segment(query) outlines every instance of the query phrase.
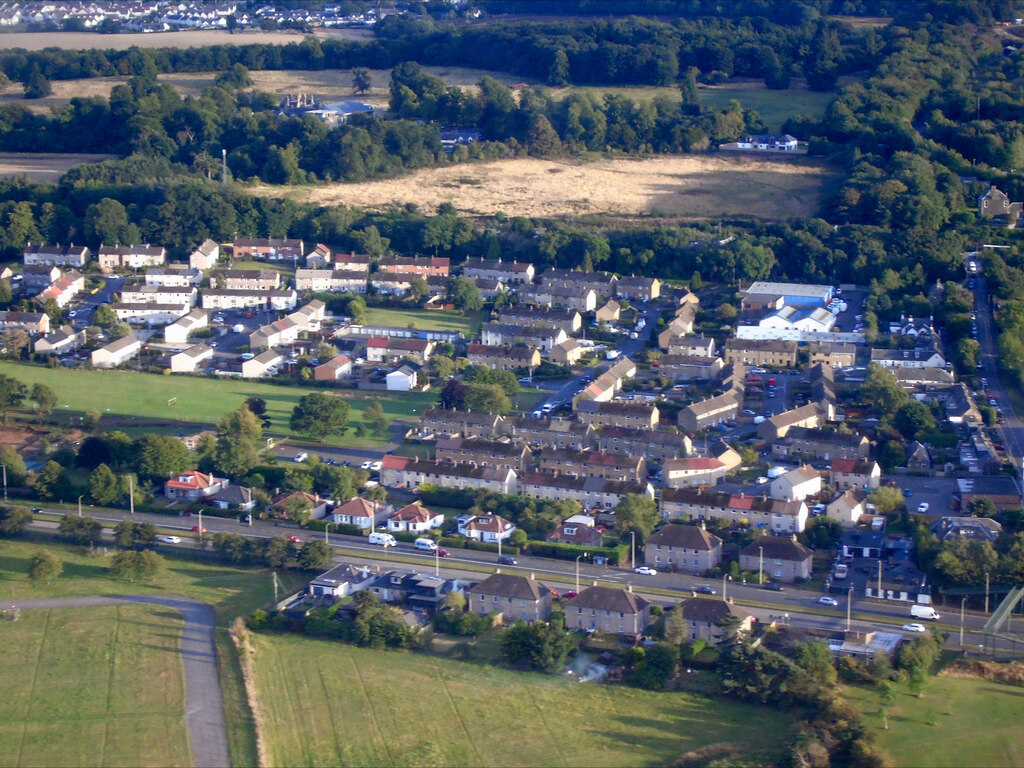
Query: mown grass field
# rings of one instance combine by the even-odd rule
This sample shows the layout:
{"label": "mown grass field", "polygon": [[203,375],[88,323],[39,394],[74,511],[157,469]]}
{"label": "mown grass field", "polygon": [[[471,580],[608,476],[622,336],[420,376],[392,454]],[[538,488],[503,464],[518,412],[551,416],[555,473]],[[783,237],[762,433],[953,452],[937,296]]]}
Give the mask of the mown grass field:
{"label": "mown grass field", "polygon": [[[0,373],[16,378],[30,387],[37,382],[51,387],[59,399],[54,415],[76,417],[91,411],[99,412],[107,421],[107,426],[131,427],[132,419],[161,420],[185,423],[180,426],[187,430],[193,425],[198,429],[215,423],[226,414],[242,405],[249,396],[257,396],[266,399],[268,414],[272,421],[268,436],[290,435],[289,420],[293,409],[303,395],[319,390],[297,386],[281,386],[236,379],[217,379],[182,377],[168,377],[128,371],[100,371],[55,369],[0,361]],[[437,393],[397,393],[342,390],[340,395],[351,405],[351,425],[361,420],[362,411],[374,400],[381,401],[387,420],[411,417],[437,402]],[[388,443],[388,435],[357,438],[350,434],[328,438],[329,443],[356,446],[372,446]],[[177,398],[176,402],[169,406],[168,399]]]}
{"label": "mown grass field", "polygon": [[7,766],[67,766],[144,765],[185,766],[193,764],[184,723],[184,673],[178,645],[183,622],[177,612],[160,606],[128,605],[95,608],[23,611],[19,622],[4,622],[0,628],[5,651],[0,657],[0,676],[5,694],[0,699],[0,764]]}
{"label": "mown grass field", "polygon": [[484,312],[470,313],[464,316],[453,310],[395,309],[379,307],[368,307],[367,312],[367,324],[376,324],[403,328],[412,327],[419,330],[431,330],[459,332],[471,337],[477,332],[483,321]]}
{"label": "mown grass field", "polygon": [[255,638],[255,676],[260,699],[261,727],[268,749],[268,762],[275,766],[335,765],[340,766],[660,766],[687,752],[709,744],[729,742],[743,749],[753,763],[774,759],[790,734],[786,717],[771,710],[679,694],[656,694],[622,687],[583,685],[563,679],[411,654],[375,651],[297,637],[261,635]]}
{"label": "mown grass field", "polygon": [[877,694],[873,689],[847,688],[846,697],[862,711],[879,747],[890,764],[904,768],[960,768],[964,766],[987,768],[1024,765],[1024,730],[1020,727],[1024,716],[1024,689],[979,679],[940,677],[930,679],[921,698],[914,697],[901,685],[898,700],[889,711],[889,730],[885,730]]}
{"label": "mown grass field", "polygon": [[113,155],[91,154],[20,153],[0,153],[0,178],[26,174],[32,182],[56,184],[69,169],[80,164],[101,162],[117,157]]}
{"label": "mown grass field", "polygon": [[[107,557],[87,555],[82,548],[48,544],[44,547],[62,559],[64,574],[50,585],[33,585],[28,577],[31,555],[44,545],[5,540],[0,541],[0,592],[8,599],[125,594],[180,594],[212,605],[219,616],[216,636],[230,747],[235,766],[257,764],[254,729],[235,652],[225,629],[232,620],[270,602],[275,594],[269,572],[228,568],[201,561],[167,558],[165,571],[152,583],[127,583],[109,578]],[[31,736],[32,757],[20,758],[13,739],[18,738],[11,695],[0,709],[0,765],[101,765],[93,731],[106,729],[103,705],[111,676],[111,663],[99,671],[86,656],[67,671],[59,659],[52,663],[59,674],[52,676],[42,666],[31,693],[42,702],[65,696],[80,702],[97,701],[95,708],[81,707],[76,724],[63,723],[66,734],[44,733],[43,720],[23,730]],[[131,663],[147,671],[141,681],[158,691],[169,689],[171,676],[154,676],[148,671],[176,656],[166,651],[165,642],[177,651],[181,625],[178,613],[155,606],[134,606],[145,613],[140,619],[121,612],[123,628],[119,628],[111,651],[131,660],[152,646],[153,657],[139,658]],[[120,712],[108,735],[109,745],[104,748],[105,764],[130,766],[188,764],[187,741],[180,761],[169,745],[164,753],[138,754],[125,739],[123,729],[143,728],[155,739],[184,732],[180,700],[175,711],[162,722],[134,720],[131,712]],[[16,633],[41,634],[33,622],[46,611],[24,611],[18,624],[0,622],[0,634],[5,652],[0,660],[0,690],[11,691],[34,677],[26,642]],[[284,571],[277,574],[283,594],[290,594],[306,583],[301,574]],[[74,625],[72,638],[86,637],[86,649],[96,644],[97,628]],[[57,645],[56,653],[78,654],[76,645]],[[139,691],[123,685],[117,696],[137,696]],[[173,669],[181,685],[182,673],[179,659]],[[76,685],[64,686],[64,671]],[[93,613],[81,611],[75,618],[88,619]],[[175,618],[175,625],[158,618],[163,615]],[[113,625],[109,615],[99,624]],[[76,676],[79,665],[89,672]],[[101,610],[126,611],[125,606]]]}

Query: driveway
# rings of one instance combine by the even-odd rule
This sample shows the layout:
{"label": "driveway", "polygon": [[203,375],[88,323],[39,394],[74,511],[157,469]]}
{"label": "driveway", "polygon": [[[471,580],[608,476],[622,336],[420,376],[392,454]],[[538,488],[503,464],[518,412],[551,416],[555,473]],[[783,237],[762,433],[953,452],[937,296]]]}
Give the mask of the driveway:
{"label": "driveway", "polygon": [[227,768],[231,765],[218,667],[214,642],[215,614],[210,606],[184,597],[162,596],[123,595],[115,596],[40,599],[17,601],[19,609],[105,606],[128,602],[135,603],[153,603],[174,609],[181,613],[185,622],[181,640],[181,647],[185,676],[185,719],[194,765],[215,768]]}

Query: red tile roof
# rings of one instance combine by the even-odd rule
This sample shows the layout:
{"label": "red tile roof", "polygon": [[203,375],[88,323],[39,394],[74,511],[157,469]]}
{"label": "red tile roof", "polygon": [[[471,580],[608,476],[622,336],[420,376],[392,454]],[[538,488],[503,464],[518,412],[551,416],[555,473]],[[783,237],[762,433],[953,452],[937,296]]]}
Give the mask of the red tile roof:
{"label": "red tile roof", "polygon": [[832,472],[849,473],[853,473],[855,470],[857,465],[857,461],[849,459],[834,459],[832,463]]}
{"label": "red tile roof", "polygon": [[188,471],[180,474],[166,481],[166,487],[170,488],[186,490],[207,489],[220,480],[210,475],[195,471]]}
{"label": "red tile roof", "polygon": [[382,460],[382,469],[404,470],[411,460],[411,458],[392,455],[385,455]]}

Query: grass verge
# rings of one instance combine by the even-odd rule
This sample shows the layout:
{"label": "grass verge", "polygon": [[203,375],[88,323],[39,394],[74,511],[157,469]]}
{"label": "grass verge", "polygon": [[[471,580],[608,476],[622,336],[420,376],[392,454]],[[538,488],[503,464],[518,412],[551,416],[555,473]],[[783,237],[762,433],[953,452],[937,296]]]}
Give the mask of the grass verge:
{"label": "grass verge", "polygon": [[789,735],[788,718],[774,711],[677,693],[658,694],[621,687],[579,684],[568,680],[419,655],[368,650],[292,636],[254,636],[256,685],[260,692],[262,728],[267,742],[269,763],[276,766],[339,765],[378,766],[430,765],[435,766],[612,766],[661,765],[704,745],[733,742],[753,764],[775,758]]}

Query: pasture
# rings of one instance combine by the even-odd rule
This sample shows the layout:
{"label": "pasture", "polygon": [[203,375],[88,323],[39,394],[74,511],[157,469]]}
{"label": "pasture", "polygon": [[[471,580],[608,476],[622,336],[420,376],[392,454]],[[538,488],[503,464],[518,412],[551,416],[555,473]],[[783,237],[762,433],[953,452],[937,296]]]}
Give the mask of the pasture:
{"label": "pasture", "polygon": [[293,636],[255,636],[255,679],[259,694],[260,724],[269,764],[277,766],[337,765],[342,766],[637,766],[666,765],[689,750],[727,741],[740,748],[751,765],[772,762],[789,736],[788,719],[776,711],[678,693],[652,693],[629,688],[581,684],[565,679],[413,654],[369,650]]}
{"label": "pasture", "polygon": [[[107,34],[87,32],[22,32],[0,33],[0,49],[22,49],[35,52],[47,48],[58,48],[66,50],[126,50],[133,47],[144,48],[186,48],[216,45],[277,44],[300,43],[306,35],[299,31],[265,31],[259,30],[232,32],[217,30],[189,30],[157,33],[143,33]],[[352,39],[368,40],[373,38],[372,30],[356,29],[325,29],[316,31],[316,36],[321,38]]]}
{"label": "pasture", "polygon": [[125,605],[82,609],[36,609],[23,612],[20,621],[2,623],[5,652],[0,658],[0,675],[5,693],[0,702],[0,762],[9,766],[138,765],[190,766],[192,761],[184,720],[184,675],[178,648],[183,621],[176,611],[159,606]]}
{"label": "pasture", "polygon": [[[265,398],[271,425],[265,435],[280,437],[290,435],[289,421],[293,409],[303,395],[322,390],[296,386],[282,386],[233,378],[218,379],[174,376],[170,377],[127,371],[103,371],[56,369],[0,361],[0,373],[14,377],[30,387],[36,383],[47,384],[57,394],[58,403],[53,416],[76,423],[79,416],[91,411],[100,413],[106,428],[130,428],[137,422],[140,427],[147,421],[163,422],[178,431],[196,431],[216,423],[225,415],[241,406],[249,396]],[[362,411],[373,401],[381,401],[387,421],[410,417],[435,403],[437,396],[433,392],[421,393],[359,392],[351,390],[335,390],[351,405],[351,426],[361,420]],[[388,442],[388,436],[357,438],[349,435],[328,437],[328,443],[358,447],[379,445]],[[173,405],[168,405],[169,398],[177,398]]]}
{"label": "pasture", "polygon": [[939,677],[929,679],[922,697],[918,698],[908,692],[905,684],[898,684],[899,696],[889,712],[889,730],[885,730],[876,691],[858,687],[850,687],[845,692],[846,698],[861,710],[878,746],[889,764],[909,768],[954,768],[967,765],[985,768],[1024,765],[1024,737],[1019,724],[1024,716],[1024,691],[1020,688],[980,679]]}
{"label": "pasture", "polygon": [[616,158],[559,161],[525,158],[424,169],[399,178],[351,184],[321,184],[314,187],[274,187],[262,184],[251,188],[255,194],[273,197],[287,196],[299,202],[327,205],[343,204],[381,211],[394,204],[417,204],[425,210],[435,210],[442,203],[450,203],[463,215],[492,216],[501,211],[509,216],[552,218],[593,214],[618,216],[663,215],[692,220],[743,218],[777,221],[808,218],[819,210],[823,186],[835,173],[817,160],[790,158],[781,160],[719,155],[662,156],[650,159]]}

